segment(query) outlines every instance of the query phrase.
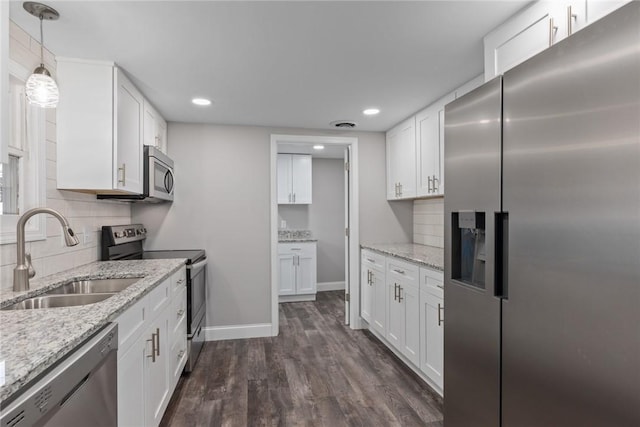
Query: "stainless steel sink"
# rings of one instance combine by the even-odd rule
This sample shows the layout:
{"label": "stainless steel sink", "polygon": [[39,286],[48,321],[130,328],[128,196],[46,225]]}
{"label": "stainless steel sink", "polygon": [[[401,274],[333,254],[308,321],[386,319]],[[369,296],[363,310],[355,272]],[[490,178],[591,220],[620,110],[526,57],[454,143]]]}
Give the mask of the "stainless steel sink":
{"label": "stainless steel sink", "polygon": [[42,295],[77,294],[113,293],[120,292],[141,279],[141,277],[134,278],[101,279],[81,280],[74,281],[46,292]]}
{"label": "stainless steel sink", "polygon": [[10,306],[5,307],[1,310],[18,310],[29,309],[50,308],[76,306],[97,303],[115,295],[114,291],[109,293],[78,294],[56,295],[52,295],[40,296],[26,299]]}

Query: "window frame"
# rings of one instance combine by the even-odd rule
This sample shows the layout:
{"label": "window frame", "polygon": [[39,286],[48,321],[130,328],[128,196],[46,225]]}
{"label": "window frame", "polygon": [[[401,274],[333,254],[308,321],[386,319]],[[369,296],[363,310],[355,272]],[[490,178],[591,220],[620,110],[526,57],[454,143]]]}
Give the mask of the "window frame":
{"label": "window frame", "polygon": [[[18,220],[25,211],[32,208],[46,206],[46,188],[47,184],[46,169],[46,114],[45,109],[34,106],[27,106],[26,111],[27,124],[25,128],[28,148],[24,146],[21,153],[14,149],[6,146],[10,154],[14,153],[22,156],[20,163],[20,173],[21,184],[27,182],[25,163],[27,157],[32,170],[36,173],[32,184],[33,194],[28,193],[24,195],[27,185],[20,186],[19,203],[20,215],[0,215],[0,245],[15,243],[17,239],[16,230]],[[25,237],[27,241],[46,240],[46,216],[38,215],[29,220],[25,229]],[[10,58],[8,64],[9,82],[12,76],[25,83],[31,72]],[[8,127],[12,123],[6,123]]]}

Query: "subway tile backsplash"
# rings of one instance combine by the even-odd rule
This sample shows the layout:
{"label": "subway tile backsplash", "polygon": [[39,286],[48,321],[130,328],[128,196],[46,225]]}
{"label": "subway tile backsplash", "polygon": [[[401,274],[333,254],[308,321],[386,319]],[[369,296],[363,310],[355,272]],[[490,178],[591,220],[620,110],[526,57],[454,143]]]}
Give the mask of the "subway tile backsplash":
{"label": "subway tile backsplash", "polygon": [[413,208],[413,243],[444,248],[444,198],[436,198],[438,199],[415,200]]}
{"label": "subway tile backsplash", "polygon": [[[100,226],[105,225],[127,224],[131,222],[131,206],[127,203],[108,201],[98,201],[94,195],[58,190],[56,183],[56,117],[55,110],[46,110],[46,148],[47,206],[60,211],[69,221],[71,226],[78,235],[81,243],[71,248],[64,246],[60,225],[53,217],[47,219],[47,239],[39,241],[28,242],[25,249],[32,254],[32,261],[38,277],[44,276],[98,260],[100,256]],[[39,43],[11,21],[10,26],[10,58],[26,69],[32,70],[39,65]],[[16,261],[16,244],[0,244],[0,290],[12,290],[13,271]],[[54,55],[45,50],[45,64],[55,77]]]}

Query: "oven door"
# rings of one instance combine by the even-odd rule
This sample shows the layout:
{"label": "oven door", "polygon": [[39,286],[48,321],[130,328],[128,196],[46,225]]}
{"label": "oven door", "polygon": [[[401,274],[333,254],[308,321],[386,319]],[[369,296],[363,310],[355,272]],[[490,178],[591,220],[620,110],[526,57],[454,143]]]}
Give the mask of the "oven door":
{"label": "oven door", "polygon": [[191,337],[199,324],[205,324],[206,310],[206,266],[207,262],[206,259],[187,266],[187,276],[188,280],[187,287],[187,310],[188,320],[187,325],[188,333]]}

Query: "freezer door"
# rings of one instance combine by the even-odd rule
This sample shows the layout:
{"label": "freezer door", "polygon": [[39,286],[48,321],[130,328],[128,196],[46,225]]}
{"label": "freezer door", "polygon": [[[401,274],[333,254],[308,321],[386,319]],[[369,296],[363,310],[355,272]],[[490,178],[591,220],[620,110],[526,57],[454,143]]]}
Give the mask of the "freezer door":
{"label": "freezer door", "polygon": [[498,426],[500,410],[500,378],[499,374],[500,342],[500,299],[494,296],[494,216],[500,209],[501,99],[501,78],[498,77],[445,107],[445,180],[447,184],[445,200],[445,252],[444,401],[445,427]]}
{"label": "freezer door", "polygon": [[509,214],[508,300],[503,303],[503,427],[640,426],[640,3],[634,1],[504,75],[503,207]]}

